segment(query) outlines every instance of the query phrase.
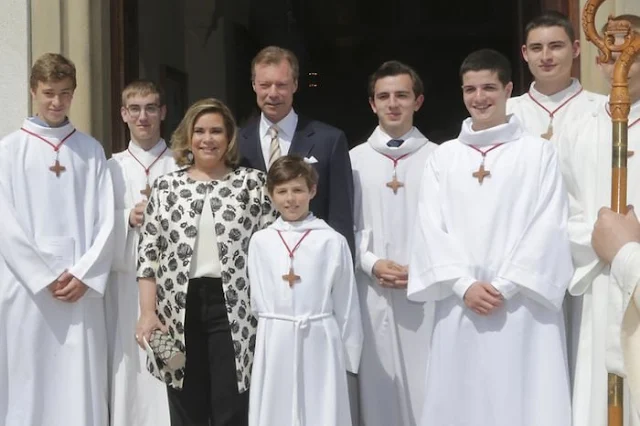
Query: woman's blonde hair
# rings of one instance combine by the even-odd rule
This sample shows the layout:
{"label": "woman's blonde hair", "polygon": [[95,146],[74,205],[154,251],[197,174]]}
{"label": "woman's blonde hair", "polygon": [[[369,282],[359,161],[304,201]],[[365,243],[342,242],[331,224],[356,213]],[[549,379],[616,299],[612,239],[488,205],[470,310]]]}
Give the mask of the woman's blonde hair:
{"label": "woman's blonde hair", "polygon": [[192,158],[188,158],[191,151],[191,142],[195,123],[202,115],[210,113],[216,113],[222,115],[226,135],[228,139],[228,146],[224,158],[225,163],[228,167],[235,168],[239,162],[239,155],[237,145],[237,126],[234,118],[229,108],[221,101],[214,98],[207,98],[198,101],[191,105],[171,137],[171,147],[175,161],[181,167],[192,165]]}

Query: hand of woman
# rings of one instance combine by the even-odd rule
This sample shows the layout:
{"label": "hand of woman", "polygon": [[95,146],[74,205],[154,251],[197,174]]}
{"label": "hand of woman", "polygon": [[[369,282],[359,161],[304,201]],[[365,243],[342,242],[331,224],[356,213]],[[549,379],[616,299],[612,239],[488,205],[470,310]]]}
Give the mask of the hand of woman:
{"label": "hand of woman", "polygon": [[151,333],[156,329],[160,329],[163,333],[167,333],[167,328],[161,323],[158,317],[154,311],[149,311],[147,312],[142,312],[137,323],[135,337],[138,344],[142,349],[146,349],[144,343],[144,339],[149,342]]}

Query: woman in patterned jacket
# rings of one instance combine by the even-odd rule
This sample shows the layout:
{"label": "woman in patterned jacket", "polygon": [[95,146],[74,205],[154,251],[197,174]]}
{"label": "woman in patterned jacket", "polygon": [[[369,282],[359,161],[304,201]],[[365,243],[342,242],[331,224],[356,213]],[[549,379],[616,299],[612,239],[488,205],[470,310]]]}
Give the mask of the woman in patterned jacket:
{"label": "woman in patterned jacket", "polygon": [[154,182],[141,231],[138,267],[141,312],[136,331],[136,338],[142,347],[155,328],[167,332],[175,341],[175,346],[186,355],[186,367],[173,370],[157,356],[147,362],[150,372],[168,385],[169,405],[172,425],[228,425],[239,426],[247,424],[249,382],[255,344],[257,322],[250,309],[246,256],[251,235],[273,221],[275,214],[265,188],[266,177],[263,172],[238,166],[237,127],[230,111],[223,103],[215,99],[204,99],[191,106],[173,135],[171,142],[176,162],[186,168],[160,177]]}

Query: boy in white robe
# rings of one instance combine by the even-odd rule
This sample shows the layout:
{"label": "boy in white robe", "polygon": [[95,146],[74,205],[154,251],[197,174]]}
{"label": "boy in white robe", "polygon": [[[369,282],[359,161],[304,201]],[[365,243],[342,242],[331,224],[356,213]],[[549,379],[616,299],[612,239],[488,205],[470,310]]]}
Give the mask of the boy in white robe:
{"label": "boy in white robe", "polygon": [[67,117],[76,86],[76,73],[74,64],[62,55],[50,53],[40,57],[32,66],[30,86],[36,116],[25,119],[21,128],[0,141],[0,317],[0,425],[105,426],[108,420],[107,343],[103,297],[112,259],[112,234],[114,217],[113,188],[103,148],[98,141],[74,128]]}
{"label": "boy in white robe", "polygon": [[547,11],[526,24],[524,35],[525,43],[521,48],[521,52],[534,79],[527,93],[509,99],[507,103],[507,113],[512,113],[518,117],[527,131],[555,142],[558,135],[565,126],[570,126],[577,118],[594,110],[606,100],[604,96],[583,89],[579,81],[572,77],[573,62],[580,55],[580,39],[576,38],[572,23],[566,16],[556,11]]}
{"label": "boy in white robe", "polygon": [[573,270],[567,233],[567,201],[553,145],[548,141],[525,132],[516,116],[506,116],[506,102],[512,89],[510,63],[501,53],[485,49],[470,54],[461,65],[463,100],[472,118],[464,120],[459,138],[444,143],[428,158],[418,206],[417,226],[410,264],[408,294],[410,300],[435,301],[435,324],[428,366],[421,425],[526,426],[570,426],[571,413],[563,315],[561,309],[565,291]]}
{"label": "boy in white robe", "polygon": [[350,251],[346,239],[309,211],[309,202],[316,192],[317,174],[313,167],[298,156],[284,156],[275,161],[269,170],[267,184],[270,196],[281,216],[269,227],[254,234],[250,242],[248,259],[252,311],[258,316],[258,327],[250,393],[249,426],[279,426],[288,425],[311,426],[351,426],[351,419],[347,385],[347,371],[357,374],[362,346],[362,325]]}
{"label": "boy in white robe", "polygon": [[410,241],[412,235],[421,179],[427,158],[437,146],[422,135],[413,125],[413,114],[420,109],[424,99],[422,80],[411,67],[396,61],[383,63],[370,78],[369,101],[373,112],[378,116],[379,124],[366,142],[352,149],[350,153],[354,179],[354,215],[356,230],[356,272],[363,323],[364,345],[358,377],[360,406],[360,417],[366,426],[415,425],[420,416],[423,399],[424,377],[428,355],[428,344],[432,327],[433,304],[408,301],[406,291]]}
{"label": "boy in white robe", "polygon": [[[612,282],[609,267],[594,251],[591,245],[591,235],[598,212],[603,206],[610,206],[611,199],[612,127],[608,101],[591,114],[584,116],[561,134],[558,146],[560,161],[570,200],[569,228],[573,259],[576,270],[569,287],[570,293],[583,298],[573,393],[573,426],[605,426],[607,422],[607,406],[608,372],[625,376],[625,370],[620,338],[626,297],[618,285]],[[636,154],[627,159],[627,201],[633,205],[640,206],[640,187],[635,183],[640,181],[640,79],[640,59],[636,58],[629,71],[628,84],[631,106],[628,118],[628,151]],[[640,417],[633,401],[625,394],[624,404],[624,426],[640,426]],[[611,62],[598,66],[611,83],[614,63],[619,54],[614,52]],[[630,21],[635,31],[640,31],[640,17],[633,15],[621,15],[614,19]]]}
{"label": "boy in white robe", "polygon": [[148,189],[157,177],[177,169],[172,153],[161,135],[161,125],[167,113],[162,91],[151,81],[136,81],[129,84],[122,92],[121,117],[129,128],[131,139],[127,149],[114,155],[108,162],[115,190],[115,227],[114,232],[115,248],[110,283],[105,298],[109,339],[110,391],[110,411],[111,425],[162,426],[170,423],[166,386],[149,374],[145,366],[146,355],[139,347],[134,337],[135,327],[139,316],[138,287],[136,277],[136,268],[139,231],[148,197]]}
{"label": "boy in white robe", "polygon": [[[557,144],[558,137],[565,129],[575,125],[579,118],[594,111],[606,101],[605,96],[584,90],[578,79],[572,77],[573,62],[580,56],[580,39],[576,38],[573,26],[569,18],[558,11],[547,11],[532,20],[526,25],[524,35],[525,43],[521,48],[522,54],[534,79],[528,91],[522,95],[510,98],[507,102],[507,113],[512,113],[518,117],[526,130],[536,135],[541,135]],[[564,310],[567,332],[567,343],[571,376],[573,376],[577,351],[581,309],[581,297],[565,296]]]}

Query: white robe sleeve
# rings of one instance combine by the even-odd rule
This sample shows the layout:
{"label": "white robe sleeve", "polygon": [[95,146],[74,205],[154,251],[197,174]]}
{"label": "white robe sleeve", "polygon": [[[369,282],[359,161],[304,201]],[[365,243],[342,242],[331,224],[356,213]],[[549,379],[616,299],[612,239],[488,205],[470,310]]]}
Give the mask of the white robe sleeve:
{"label": "white robe sleeve", "polygon": [[640,295],[636,290],[637,286],[640,282],[640,244],[633,242],[625,245],[616,255],[611,265],[611,275],[615,283],[619,286],[623,296],[623,311],[629,308],[629,304],[633,301],[637,308],[640,309]]}
{"label": "white robe sleeve", "polygon": [[103,295],[113,259],[113,240],[112,236],[114,225],[114,208],[113,187],[104,152],[101,147],[96,152],[95,177],[90,181],[95,183],[95,187],[88,190],[86,202],[93,206],[94,220],[93,233],[90,246],[76,263],[69,269],[70,273],[96,292],[88,292],[87,296]]}
{"label": "white robe sleeve", "polygon": [[588,289],[595,277],[599,275],[606,265],[601,261],[591,246],[591,237],[594,223],[588,217],[584,210],[583,205],[585,194],[576,181],[573,166],[576,161],[584,161],[576,155],[576,145],[579,141],[578,135],[573,131],[568,131],[559,135],[558,150],[561,170],[569,198],[569,211],[568,230],[571,246],[572,257],[575,270],[574,274],[569,285],[569,292],[573,295],[578,296],[584,294]]}
{"label": "white robe sleeve", "polygon": [[346,239],[342,238],[341,250],[339,264],[335,272],[335,278],[332,289],[331,295],[333,306],[334,315],[337,320],[345,350],[345,361],[347,371],[357,374],[359,367],[363,341],[363,331],[360,313],[360,309],[358,296],[353,268],[352,256]]}
{"label": "white robe sleeve", "polygon": [[567,229],[568,203],[555,150],[550,142],[543,153],[537,204],[522,235],[498,272],[497,277],[519,286],[519,290],[527,296],[552,309],[560,309],[565,293],[573,272],[569,239]]}
{"label": "white robe sleeve", "polygon": [[370,250],[373,245],[372,236],[372,230],[364,228],[363,207],[363,198],[362,187],[358,170],[353,170],[354,192],[354,228],[356,247],[356,258],[355,265],[371,278],[373,278],[373,266],[380,259]]}
{"label": "white robe sleeve", "polygon": [[126,178],[120,164],[112,157],[108,162],[114,189],[114,201],[115,211],[113,239],[114,237],[114,256],[112,270],[120,272],[127,272],[132,270],[135,266],[134,260],[136,257],[135,253],[138,241],[137,233],[129,224],[129,217],[132,209],[125,207],[126,203],[125,200],[127,184]]}
{"label": "white robe sleeve", "polygon": [[62,274],[65,270],[54,270],[51,265],[55,265],[55,260],[47,253],[38,250],[35,242],[22,227],[18,219],[18,213],[13,206],[12,187],[12,168],[11,163],[13,159],[8,149],[1,149],[8,144],[0,145],[0,254],[9,269],[16,278],[22,284],[30,291],[35,294],[44,289]]}
{"label": "white robe sleeve", "polygon": [[468,287],[476,281],[462,246],[447,231],[443,218],[441,208],[446,194],[442,194],[439,181],[439,176],[435,166],[438,155],[437,150],[428,158],[424,175],[422,179],[416,219],[416,233],[413,238],[409,266],[409,279],[407,296],[410,300],[421,302],[442,300],[454,294],[462,298]]}

